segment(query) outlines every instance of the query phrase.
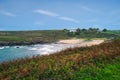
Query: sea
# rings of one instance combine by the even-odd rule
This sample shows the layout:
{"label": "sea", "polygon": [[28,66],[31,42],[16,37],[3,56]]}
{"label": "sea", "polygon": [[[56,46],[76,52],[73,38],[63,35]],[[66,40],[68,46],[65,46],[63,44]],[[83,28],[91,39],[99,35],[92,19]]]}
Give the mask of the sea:
{"label": "sea", "polygon": [[0,47],[0,63],[8,61],[10,61],[18,59],[22,59],[23,58],[36,56],[41,55],[48,55],[53,53],[58,52],[65,49],[69,48],[74,47],[74,45],[68,44],[63,44],[52,43],[48,44],[40,44],[25,46],[4,46]]}

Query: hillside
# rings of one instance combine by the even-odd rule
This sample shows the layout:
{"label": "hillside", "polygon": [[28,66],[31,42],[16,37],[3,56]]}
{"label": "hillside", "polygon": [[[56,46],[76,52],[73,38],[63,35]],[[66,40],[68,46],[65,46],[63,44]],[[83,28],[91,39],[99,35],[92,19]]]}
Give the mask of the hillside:
{"label": "hillside", "polygon": [[9,46],[14,45],[28,45],[33,44],[44,43],[48,43],[57,41],[62,39],[77,38],[112,38],[120,36],[119,34],[118,36],[119,32],[118,30],[117,32],[115,31],[112,32],[108,31],[104,32],[99,30],[95,28],[85,29],[81,29],[81,31],[78,27],[78,29],[75,30],[77,31],[71,31],[66,29],[62,30],[43,30],[27,31],[0,31],[0,46],[11,45]]}
{"label": "hillside", "polygon": [[103,43],[99,45],[88,47],[78,47],[71,49],[72,48],[54,54],[43,56],[38,56],[31,58],[26,58],[21,60],[17,60],[0,64],[0,79],[3,80],[13,80],[11,79],[20,80],[31,80],[29,79],[35,80],[39,79],[40,80],[89,80],[87,79],[92,80],[118,80],[120,79],[120,75],[119,71],[120,67],[120,39],[118,39],[111,42]]}
{"label": "hillside", "polygon": [[31,44],[44,43],[51,42],[55,41],[59,39],[64,39],[69,37],[64,33],[62,32],[64,31],[56,30],[45,30],[39,31],[35,30],[37,31],[0,31],[0,45],[26,45],[27,43],[27,45]]}

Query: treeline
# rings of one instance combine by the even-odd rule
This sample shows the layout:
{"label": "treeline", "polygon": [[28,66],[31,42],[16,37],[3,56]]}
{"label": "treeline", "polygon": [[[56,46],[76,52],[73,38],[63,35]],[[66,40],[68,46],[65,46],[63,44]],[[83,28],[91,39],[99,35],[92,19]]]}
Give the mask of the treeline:
{"label": "treeline", "polygon": [[68,36],[72,37],[83,38],[108,38],[115,37],[118,35],[110,33],[108,35],[107,31],[110,31],[106,29],[100,30],[99,28],[95,28],[83,29],[78,28],[76,29],[71,30],[67,29],[63,29],[63,33],[64,31]]}

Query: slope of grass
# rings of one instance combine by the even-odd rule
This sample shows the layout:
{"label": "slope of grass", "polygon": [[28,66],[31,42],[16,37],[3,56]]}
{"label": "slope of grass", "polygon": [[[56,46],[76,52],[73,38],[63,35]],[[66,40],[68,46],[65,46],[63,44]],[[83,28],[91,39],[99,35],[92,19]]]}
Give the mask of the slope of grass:
{"label": "slope of grass", "polygon": [[17,60],[9,62],[5,62],[1,64],[0,65],[0,79],[3,80],[38,80],[36,79],[43,80],[119,80],[120,78],[120,72],[119,74],[120,68],[120,39],[118,39],[108,43],[104,43],[97,46],[87,47],[76,48],[70,49],[65,50],[58,53],[53,54],[44,56],[38,56],[31,58],[26,58],[21,60]]}
{"label": "slope of grass", "polygon": [[[18,40],[22,41],[26,41],[26,40],[30,41],[31,39],[31,43],[33,40],[33,42],[40,41],[46,41],[44,42],[50,41],[48,42],[53,41],[55,41],[59,39],[64,39],[69,37],[61,30],[43,30],[39,31],[35,30],[37,31],[0,31],[0,41],[11,41],[11,37],[13,40],[13,41],[17,41]],[[15,36],[16,38],[17,36],[17,40],[16,40]]]}
{"label": "slope of grass", "polygon": [[[100,31],[93,32],[95,31],[88,31],[90,30],[86,31],[81,31],[78,36],[78,34],[74,34],[77,32],[70,32],[62,30],[36,30],[34,31],[0,31],[0,45],[3,45],[4,42],[4,44],[6,43],[17,43],[21,44],[30,43],[39,43],[52,42],[59,41],[57,40],[63,39],[76,38],[74,37],[79,38],[111,38],[120,36],[117,34],[120,34],[119,32],[114,32],[116,31],[112,32],[113,31],[109,32],[111,31],[104,32]],[[5,44],[7,45],[9,44]]]}
{"label": "slope of grass", "polygon": [[120,30],[109,30],[105,32],[101,32],[103,33],[108,34],[113,34],[117,36],[120,36]]}
{"label": "slope of grass", "polygon": [[65,33],[61,30],[43,30],[39,31],[35,30],[37,31],[0,31],[0,46],[4,46],[8,45],[12,46],[10,45],[27,45],[34,44],[43,43],[54,42],[60,39],[67,39],[70,37],[66,35],[68,34]]}

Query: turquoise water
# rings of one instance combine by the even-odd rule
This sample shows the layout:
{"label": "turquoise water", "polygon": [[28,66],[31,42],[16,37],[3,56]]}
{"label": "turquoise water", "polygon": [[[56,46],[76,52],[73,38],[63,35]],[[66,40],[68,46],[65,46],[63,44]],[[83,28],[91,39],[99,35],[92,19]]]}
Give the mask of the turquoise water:
{"label": "turquoise water", "polygon": [[30,57],[37,54],[33,53],[36,51],[28,50],[28,48],[26,47],[17,48],[15,47],[5,47],[2,49],[0,49],[0,62],[12,60],[19,58]]}
{"label": "turquoise water", "polygon": [[51,44],[42,44],[27,46],[11,46],[13,47],[6,46],[0,47],[0,63],[6,61],[14,60],[20,58],[30,57],[40,55],[46,55],[59,51],[63,50],[63,49],[71,47],[73,45],[65,44],[57,44],[53,43]]}

